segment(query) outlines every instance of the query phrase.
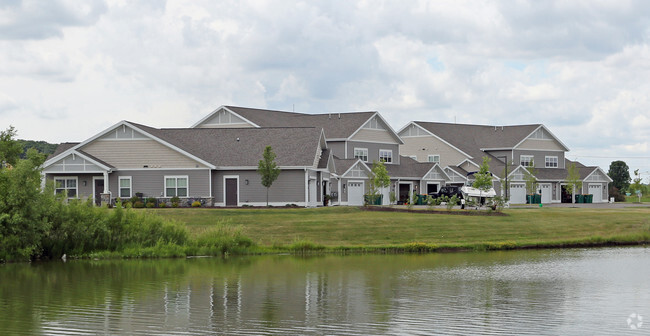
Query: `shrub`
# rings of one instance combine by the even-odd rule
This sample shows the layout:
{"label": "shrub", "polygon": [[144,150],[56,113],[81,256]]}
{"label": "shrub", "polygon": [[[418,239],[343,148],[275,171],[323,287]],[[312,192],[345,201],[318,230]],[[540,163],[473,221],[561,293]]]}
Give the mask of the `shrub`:
{"label": "shrub", "polygon": [[180,202],[180,198],[177,196],[173,196],[170,200],[171,204],[172,202],[172,207],[176,208],[179,207]]}
{"label": "shrub", "polygon": [[619,189],[614,186],[610,184],[609,191],[609,196],[614,198],[615,202],[625,202],[626,200],[625,195],[621,193],[620,193]]}
{"label": "shrub", "polygon": [[141,199],[139,197],[135,196],[134,196],[130,198],[129,201],[131,204],[135,204],[137,202],[141,202]]}
{"label": "shrub", "polygon": [[242,226],[232,226],[229,222],[221,221],[215,226],[209,228],[204,232],[190,244],[194,250],[192,254],[201,255],[217,255],[231,253],[242,252],[249,247],[253,246],[252,240],[243,234]]}
{"label": "shrub", "polygon": [[144,208],[145,204],[143,202],[138,200],[139,201],[134,202],[133,205],[134,208]]}
{"label": "shrub", "polygon": [[450,211],[452,210],[454,206],[458,204],[459,199],[457,195],[453,195],[448,201],[446,205],[447,210]]}
{"label": "shrub", "polygon": [[190,205],[193,207],[201,207],[201,202],[199,201],[195,201]]}
{"label": "shrub", "polygon": [[159,205],[160,208],[165,208],[167,207],[167,203],[165,202],[160,202]]}
{"label": "shrub", "polygon": [[153,202],[147,202],[146,205],[147,208],[153,208],[155,207],[155,203]]}

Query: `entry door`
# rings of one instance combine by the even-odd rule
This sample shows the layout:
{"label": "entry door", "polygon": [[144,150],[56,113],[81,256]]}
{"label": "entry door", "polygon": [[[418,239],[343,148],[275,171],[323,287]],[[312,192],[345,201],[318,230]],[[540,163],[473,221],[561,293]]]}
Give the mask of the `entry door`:
{"label": "entry door", "polygon": [[238,179],[234,178],[226,178],[225,180],[226,196],[226,206],[238,206]]}
{"label": "entry door", "polygon": [[102,179],[95,179],[94,182],[94,200],[96,205],[99,206],[101,205],[101,194],[103,193],[104,189],[104,180]]}
{"label": "entry door", "polygon": [[363,205],[364,183],[362,182],[348,182],[348,205],[352,205],[357,206]]}
{"label": "entry door", "polygon": [[545,204],[547,203],[551,203],[552,197],[552,191],[551,184],[540,184],[541,190],[541,202]]}

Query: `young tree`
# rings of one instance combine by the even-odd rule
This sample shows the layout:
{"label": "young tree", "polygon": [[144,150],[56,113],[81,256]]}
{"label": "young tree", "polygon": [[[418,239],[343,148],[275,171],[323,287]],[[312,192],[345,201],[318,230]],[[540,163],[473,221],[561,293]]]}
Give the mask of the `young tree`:
{"label": "young tree", "polygon": [[263,155],[263,159],[259,161],[258,166],[257,172],[261,175],[262,184],[266,189],[266,202],[268,208],[268,195],[269,189],[273,183],[278,177],[280,173],[280,170],[277,166],[275,161],[276,155],[273,151],[271,146],[266,146]]}
{"label": "young tree", "polygon": [[642,183],[642,179],[639,173],[639,169],[635,169],[634,174],[635,178],[632,180],[632,184],[629,185],[629,189],[632,193],[636,193],[639,199],[639,202],[641,202],[642,191],[643,187]]}
{"label": "young tree", "polygon": [[374,161],[372,166],[371,173],[369,192],[371,203],[374,204],[376,199],[380,193],[381,188],[386,188],[390,186],[390,177],[385,166],[383,162],[378,162]]}
{"label": "young tree", "polygon": [[531,161],[531,166],[525,168],[528,172],[528,174],[524,176],[525,183],[526,189],[528,195],[532,195],[536,194],[538,185],[538,181],[536,177],[537,173],[537,172],[534,166],[534,161]]}
{"label": "young tree", "polygon": [[609,177],[613,180],[612,184],[621,192],[626,192],[631,180],[629,172],[629,168],[627,164],[623,161],[619,161],[621,160],[611,162],[608,173]]}
{"label": "young tree", "polygon": [[571,193],[572,203],[575,203],[575,191],[576,191],[582,188],[582,182],[580,179],[578,168],[576,166],[575,162],[572,162],[569,166],[568,170],[568,174],[566,180],[567,183],[566,188],[569,193]]}
{"label": "young tree", "polygon": [[483,161],[479,168],[479,172],[475,173],[474,176],[475,180],[472,185],[475,188],[479,189],[480,198],[482,198],[482,192],[486,192],[493,186],[492,175],[489,171],[489,166],[490,158],[484,155]]}

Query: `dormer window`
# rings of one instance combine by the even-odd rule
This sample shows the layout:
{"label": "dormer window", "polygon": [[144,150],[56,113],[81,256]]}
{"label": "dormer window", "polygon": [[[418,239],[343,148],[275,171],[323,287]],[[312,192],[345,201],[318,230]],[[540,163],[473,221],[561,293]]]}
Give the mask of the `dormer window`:
{"label": "dormer window", "polygon": [[534,156],[530,155],[521,155],[520,158],[520,164],[525,167],[533,167],[534,161]]}

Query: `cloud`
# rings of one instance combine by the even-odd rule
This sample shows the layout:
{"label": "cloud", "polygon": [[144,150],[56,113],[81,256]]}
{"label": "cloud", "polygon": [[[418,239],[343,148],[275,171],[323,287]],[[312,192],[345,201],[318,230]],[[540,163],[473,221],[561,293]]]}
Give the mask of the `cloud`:
{"label": "cloud", "polygon": [[0,6],[0,40],[37,40],[63,36],[62,29],[66,27],[79,26],[87,26],[95,23],[106,10],[104,2],[99,0],[79,1],[65,1],[59,0],[43,1],[26,0],[22,1],[10,1]]}

